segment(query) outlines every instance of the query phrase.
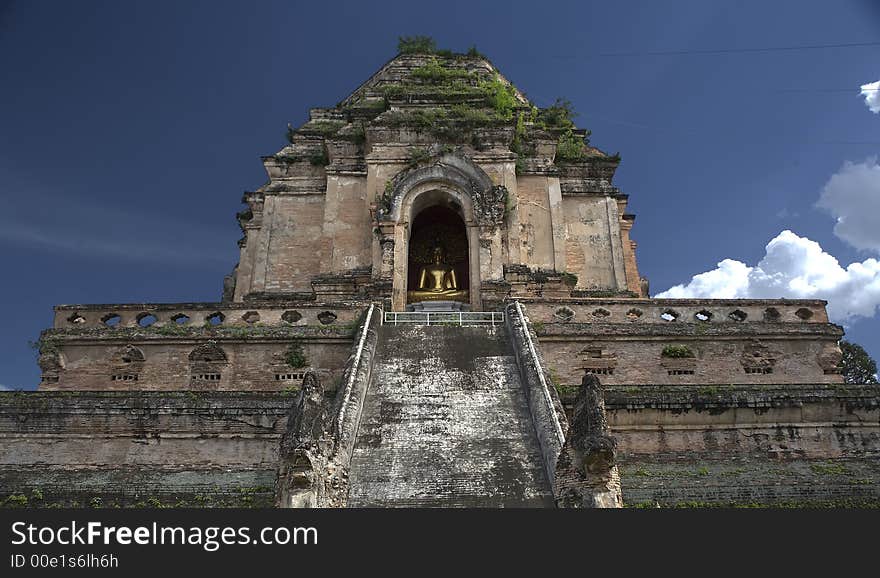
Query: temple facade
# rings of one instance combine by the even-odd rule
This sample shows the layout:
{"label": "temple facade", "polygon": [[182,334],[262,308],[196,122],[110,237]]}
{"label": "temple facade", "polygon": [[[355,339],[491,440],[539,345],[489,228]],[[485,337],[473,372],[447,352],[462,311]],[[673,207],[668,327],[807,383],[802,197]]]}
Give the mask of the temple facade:
{"label": "temple facade", "polygon": [[[84,304],[56,306],[53,326],[40,336],[40,392],[22,398],[2,397],[0,420],[12,450],[0,456],[0,477],[25,487],[48,486],[68,505],[84,492],[99,493],[123,505],[140,504],[146,494],[192,506],[194,494],[215,496],[208,505],[239,505],[235,488],[247,478],[254,504],[286,506],[525,506],[614,507],[626,504],[822,503],[843,500],[879,503],[880,413],[877,388],[842,384],[838,342],[844,331],[828,321],[824,300],[654,300],[638,269],[627,196],[612,183],[621,159],[590,144],[590,132],[575,126],[566,103],[538,109],[481,54],[399,54],[334,107],[311,109],[307,123],[288,130],[289,145],[262,159],[269,181],[243,196],[239,263],[224,281],[221,301],[213,303]],[[55,440],[69,452],[49,450],[33,435],[46,426],[38,401],[52,408]],[[91,456],[77,440],[83,412],[92,415],[99,452]],[[837,460],[851,476],[821,477],[826,460]],[[86,489],[77,493],[58,482],[73,471]],[[130,451],[134,432],[146,440],[139,453]],[[50,464],[46,474],[32,471],[34,463]],[[200,450],[184,440],[205,438]],[[703,472],[715,485],[694,482]],[[210,425],[191,416],[211,415]],[[137,420],[118,418],[130,410]]]}
{"label": "temple facade", "polygon": [[[335,108],[310,110],[310,121],[292,133],[290,145],[263,160],[270,182],[244,198],[249,208],[241,215],[243,233],[240,263],[234,275],[234,301],[307,295],[319,298],[390,298],[391,310],[401,311],[420,299],[418,270],[430,261],[434,245],[442,247],[460,285],[454,298],[476,311],[522,291],[522,272],[546,272],[568,296],[596,292],[625,296],[645,296],[637,270],[634,243],[628,238],[634,217],[626,213],[627,197],[610,183],[620,160],[584,143],[585,131],[576,129],[567,118],[540,121],[539,112],[483,58],[463,58],[441,63],[436,57],[413,55],[392,60]],[[571,161],[554,163],[559,138],[565,132],[580,149]],[[494,89],[510,101],[501,110],[486,103]]]}
{"label": "temple facade", "polygon": [[[284,362],[291,338],[297,338],[313,369],[332,382],[340,377],[355,324],[368,303],[377,303],[387,312],[435,310],[493,311],[514,299],[526,304],[555,376],[562,385],[577,385],[584,372],[600,374],[607,384],[754,383],[838,383],[840,328],[828,323],[824,302],[813,300],[650,300],[647,280],[640,277],[631,232],[636,217],[626,212],[627,196],[612,184],[620,159],[588,144],[587,132],[574,126],[564,105],[538,110],[483,57],[411,54],[394,58],[334,108],[310,110],[310,121],[289,133],[290,144],[263,159],[269,182],[243,197],[239,264],[226,280],[221,303],[78,305],[57,306],[54,327],[43,336],[50,346],[41,358],[42,389],[187,389],[277,390],[297,384],[304,375]],[[211,372],[195,361],[208,339],[215,343]],[[118,361],[136,350],[129,365]]]}

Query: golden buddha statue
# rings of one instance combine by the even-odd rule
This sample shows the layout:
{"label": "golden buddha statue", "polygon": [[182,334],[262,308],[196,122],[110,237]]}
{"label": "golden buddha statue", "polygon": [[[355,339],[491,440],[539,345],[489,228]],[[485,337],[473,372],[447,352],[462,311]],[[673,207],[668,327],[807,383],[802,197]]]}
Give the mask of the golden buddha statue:
{"label": "golden buddha statue", "polygon": [[433,255],[432,264],[422,267],[420,272],[418,289],[423,291],[440,292],[453,290],[457,290],[458,286],[455,274],[455,270],[444,262],[443,251],[439,246],[434,248]]}
{"label": "golden buddha statue", "polygon": [[446,300],[467,300],[468,291],[460,289],[454,267],[445,262],[444,250],[438,245],[434,245],[431,263],[422,266],[419,273],[418,289],[409,291],[409,301]]}

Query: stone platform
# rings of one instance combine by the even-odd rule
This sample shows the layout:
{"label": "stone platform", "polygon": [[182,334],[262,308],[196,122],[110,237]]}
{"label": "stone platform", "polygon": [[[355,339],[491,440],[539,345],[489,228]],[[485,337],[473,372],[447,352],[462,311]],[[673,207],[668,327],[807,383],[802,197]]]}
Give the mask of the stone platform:
{"label": "stone platform", "polygon": [[408,304],[405,310],[413,312],[430,312],[469,311],[472,309],[469,304],[456,301],[439,300],[437,301],[424,301]]}

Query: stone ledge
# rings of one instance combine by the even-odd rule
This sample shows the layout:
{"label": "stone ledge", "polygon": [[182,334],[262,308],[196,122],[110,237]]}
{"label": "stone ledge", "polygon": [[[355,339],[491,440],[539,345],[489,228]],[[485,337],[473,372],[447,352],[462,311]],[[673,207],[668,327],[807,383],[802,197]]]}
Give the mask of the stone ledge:
{"label": "stone ledge", "polygon": [[828,323],[765,323],[761,322],[739,323],[732,322],[705,324],[687,323],[605,323],[601,322],[579,323],[575,322],[561,323],[546,323],[534,320],[535,331],[540,338],[573,337],[582,337],[592,339],[601,339],[622,336],[645,337],[690,337],[695,339],[710,338],[737,338],[757,336],[779,336],[785,338],[800,336],[825,336],[838,338],[844,335],[843,329],[836,325]]}
{"label": "stone ledge", "polygon": [[[356,302],[342,300],[301,302],[297,301],[281,300],[213,303],[144,303],[57,305],[55,309],[53,328],[79,330],[87,328],[97,328],[108,331],[114,331],[125,328],[155,330],[162,327],[169,327],[173,330],[192,328],[220,329],[231,326],[246,328],[273,325],[282,326],[327,325],[353,323],[369,303],[360,301]],[[147,316],[155,317],[151,325],[141,326],[140,321]],[[114,325],[108,326],[106,321],[114,317],[119,317]],[[329,322],[323,322],[320,316],[332,314]],[[287,321],[288,314],[296,314],[295,320]],[[217,323],[210,323],[208,319],[217,315]],[[175,320],[179,316],[187,317],[179,323]]]}
{"label": "stone ledge", "polygon": [[533,303],[550,304],[558,304],[562,305],[572,303],[596,305],[607,304],[630,305],[634,306],[641,305],[648,307],[681,306],[702,306],[706,305],[717,306],[770,306],[774,305],[791,306],[826,306],[828,301],[816,299],[709,299],[701,298],[687,299],[627,298],[600,297],[586,297],[582,298],[522,298],[517,300],[525,304]]}
{"label": "stone ledge", "polygon": [[122,328],[46,329],[41,335],[41,343],[52,342],[60,343],[75,342],[116,341],[131,342],[157,341],[174,342],[202,342],[206,339],[218,341],[247,341],[262,342],[297,339],[314,339],[329,338],[350,341],[354,334],[355,326],[256,326],[216,327],[176,327],[171,330],[163,331],[161,327],[155,329],[126,327]]}
{"label": "stone ledge", "polygon": [[710,455],[703,454],[643,456],[622,456],[620,468],[623,491],[627,507],[842,507],[880,507],[880,459],[766,459],[714,453]]}
{"label": "stone ledge", "polygon": [[231,467],[143,466],[118,464],[111,467],[67,466],[63,467],[36,464],[24,466],[0,465],[0,507],[56,508],[63,507],[145,507],[150,508],[173,507],[272,507],[274,500],[275,468],[245,467]]}
{"label": "stone ledge", "polygon": [[823,384],[805,385],[690,385],[672,386],[666,385],[606,386],[604,391],[607,411],[653,409],[674,411],[691,410],[722,410],[740,408],[800,407],[805,404],[833,402],[846,405],[847,409],[860,409],[877,410],[880,417],[880,385]]}
{"label": "stone ledge", "polygon": [[0,419],[31,415],[46,417],[52,414],[74,414],[87,419],[116,414],[132,416],[165,413],[205,413],[217,418],[227,415],[239,415],[251,413],[263,416],[286,416],[296,399],[296,393],[245,391],[214,391],[206,392],[184,391],[1,391],[0,396]]}

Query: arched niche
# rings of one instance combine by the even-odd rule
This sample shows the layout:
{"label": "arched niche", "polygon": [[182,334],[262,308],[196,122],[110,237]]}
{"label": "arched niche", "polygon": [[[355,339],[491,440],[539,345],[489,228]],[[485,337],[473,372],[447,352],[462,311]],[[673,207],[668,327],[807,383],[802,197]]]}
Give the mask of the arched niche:
{"label": "arched niche", "polygon": [[379,228],[377,255],[383,255],[377,269],[385,272],[382,276],[390,275],[392,283],[392,310],[403,311],[407,304],[407,293],[412,282],[410,270],[410,245],[413,225],[420,214],[435,207],[443,207],[455,212],[464,224],[468,251],[466,273],[469,304],[473,310],[481,310],[480,286],[481,282],[481,243],[491,247],[491,238],[498,237],[497,230],[503,223],[508,192],[503,186],[495,185],[486,173],[468,158],[455,153],[441,153],[432,164],[404,171],[392,180],[388,192],[378,204],[377,217]]}
{"label": "arched niche", "polygon": [[408,300],[408,291],[416,288],[418,271],[413,271],[410,267],[420,267],[419,258],[414,255],[420,248],[410,243],[422,244],[426,229],[430,231],[432,217],[443,216],[443,224],[460,229],[452,234],[461,235],[462,239],[447,239],[446,250],[466,254],[453,256],[454,265],[461,279],[460,286],[468,291],[467,302],[473,310],[480,310],[479,224],[475,220],[470,196],[458,188],[445,183],[423,182],[412,188],[402,200],[399,208],[401,217],[395,225],[395,249],[393,277],[392,308],[397,311],[405,310]]}
{"label": "arched niche", "polygon": [[410,228],[407,262],[407,304],[428,301],[451,301],[469,304],[470,277],[469,246],[467,228],[458,206],[440,202],[423,208],[414,215]]}
{"label": "arched niche", "polygon": [[222,376],[228,364],[228,358],[226,353],[216,342],[211,341],[198,345],[189,353],[190,382],[189,387],[195,390],[213,390],[220,389]]}

